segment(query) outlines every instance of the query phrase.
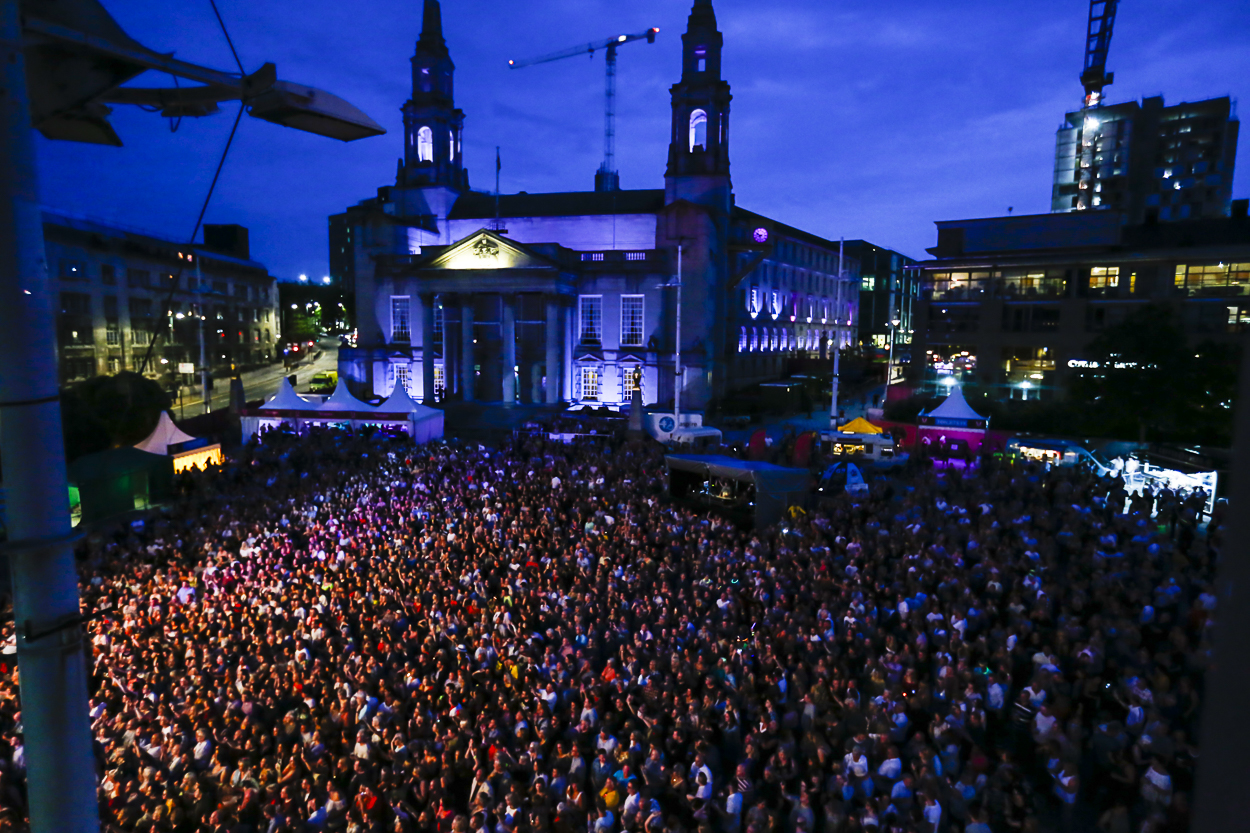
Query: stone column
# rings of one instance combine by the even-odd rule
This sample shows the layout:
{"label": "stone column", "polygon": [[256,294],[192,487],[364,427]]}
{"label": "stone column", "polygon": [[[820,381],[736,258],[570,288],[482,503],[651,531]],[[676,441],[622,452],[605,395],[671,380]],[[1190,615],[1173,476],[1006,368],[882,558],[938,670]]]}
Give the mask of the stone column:
{"label": "stone column", "polygon": [[516,380],[515,369],[517,362],[516,349],[515,316],[516,295],[504,294],[502,298],[502,324],[501,328],[503,360],[502,375],[502,396],[505,407],[512,407],[516,401]]}
{"label": "stone column", "polygon": [[574,317],[572,309],[566,305],[561,305],[561,316],[563,323],[563,346],[562,365],[563,397],[565,401],[571,401],[574,388],[572,359],[574,354]]}
{"label": "stone column", "polygon": [[421,315],[422,361],[422,403],[432,406],[435,401],[435,393],[434,370],[435,366],[434,343],[434,317],[437,313],[435,302],[435,296],[431,293],[423,293],[419,295]]}
{"label": "stone column", "polygon": [[560,389],[563,372],[560,360],[560,348],[563,337],[563,324],[559,299],[555,296],[549,296],[546,305],[546,364],[545,368],[546,384],[546,404],[556,404],[560,403]]}
{"label": "stone column", "polygon": [[460,364],[462,400],[466,402],[474,401],[475,364],[475,354],[473,312],[473,294],[463,294],[460,299],[461,307],[461,351]]}

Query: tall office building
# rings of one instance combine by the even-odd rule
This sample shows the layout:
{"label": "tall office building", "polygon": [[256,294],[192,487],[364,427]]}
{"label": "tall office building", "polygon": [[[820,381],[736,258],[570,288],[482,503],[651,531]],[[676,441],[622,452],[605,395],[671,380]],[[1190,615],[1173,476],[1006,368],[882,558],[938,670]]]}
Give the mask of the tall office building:
{"label": "tall office building", "polygon": [[1136,101],[1069,112],[1057,135],[1051,211],[1109,210],[1121,212],[1128,224],[1229,216],[1239,124],[1228,96],[1166,107],[1160,95]]}

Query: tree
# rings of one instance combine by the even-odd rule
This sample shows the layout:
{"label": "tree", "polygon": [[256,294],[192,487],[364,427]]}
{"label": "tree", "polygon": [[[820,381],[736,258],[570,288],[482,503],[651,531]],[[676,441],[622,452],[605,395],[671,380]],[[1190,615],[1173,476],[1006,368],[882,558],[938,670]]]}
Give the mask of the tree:
{"label": "tree", "polygon": [[1139,440],[1193,440],[1224,445],[1231,441],[1232,401],[1236,383],[1236,352],[1225,345],[1208,342],[1192,347],[1172,307],[1152,304],[1135,311],[1121,323],[1107,329],[1093,341],[1086,353],[1094,366],[1084,369],[1070,386],[1070,403],[1080,408],[1087,424],[1102,435],[1133,437]]}
{"label": "tree", "polygon": [[162,412],[171,406],[168,395],[158,382],[133,372],[124,372],[111,376],[97,376],[62,390],[61,396],[63,427],[68,462],[87,454],[136,443],[147,437],[155,428]]}

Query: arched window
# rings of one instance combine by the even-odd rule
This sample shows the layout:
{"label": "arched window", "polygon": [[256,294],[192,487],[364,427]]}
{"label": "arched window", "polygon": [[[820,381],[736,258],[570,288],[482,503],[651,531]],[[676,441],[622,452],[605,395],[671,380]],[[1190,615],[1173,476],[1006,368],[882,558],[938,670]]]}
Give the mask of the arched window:
{"label": "arched window", "polygon": [[421,126],[417,132],[417,140],[418,160],[422,162],[433,162],[433,139],[431,129],[427,126]]}
{"label": "arched window", "polygon": [[449,144],[449,160],[454,162],[456,155],[456,139],[454,133],[450,135]]}
{"label": "arched window", "polygon": [[758,328],[754,327],[750,327],[750,338],[749,351],[755,351],[758,349]]}
{"label": "arched window", "polygon": [[740,328],[740,335],[738,345],[738,350],[740,353],[746,351],[747,347],[747,328],[744,326]]}
{"label": "arched window", "polygon": [[707,146],[707,116],[705,110],[697,109],[691,112],[689,123],[689,151],[700,150],[705,150]]}

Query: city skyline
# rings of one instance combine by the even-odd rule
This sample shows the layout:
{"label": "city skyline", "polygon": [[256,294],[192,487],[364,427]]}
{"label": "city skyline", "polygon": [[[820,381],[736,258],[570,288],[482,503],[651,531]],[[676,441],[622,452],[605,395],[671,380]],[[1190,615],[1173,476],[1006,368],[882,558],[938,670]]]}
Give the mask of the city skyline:
{"label": "city skyline", "polygon": [[[1009,11],[985,2],[948,7],[922,1],[852,12],[801,1],[765,10],[732,0],[715,3],[726,45],[724,75],[733,88],[732,168],[738,204],[828,236],[867,239],[918,258],[934,243],[934,220],[1048,212],[1055,132],[1065,113],[1078,107],[1086,2],[1077,0]],[[617,160],[623,189],[661,186],[669,121],[668,88],[679,76],[680,39],[689,2],[641,2],[622,10],[607,3],[551,4],[547,16],[479,2],[444,4],[444,31],[457,71],[456,101],[466,114],[464,151],[473,189],[494,190],[494,146],[502,146],[502,192],[591,190],[602,147],[602,56],[508,71],[507,59],[530,57],[621,32],[661,28],[655,45],[635,44],[621,51],[618,81]],[[421,23],[420,3],[370,3],[368,15],[320,1],[255,7],[228,1],[219,5],[246,69],[273,60],[282,77],[328,90],[359,106],[389,131],[385,136],[344,144],[244,119],[205,221],[249,226],[254,255],[280,279],[327,274],[327,216],[373,194],[377,183],[391,180],[403,146],[399,107],[410,94],[409,60]],[[226,103],[217,117],[184,120],[174,135],[156,115],[116,106],[112,119],[126,148],[39,141],[41,192],[44,205],[181,239],[189,234],[238,105]],[[1250,11],[1233,2],[1213,3],[1186,17],[1189,6],[1170,1],[1147,6],[1122,6],[1108,64],[1118,81],[1107,90],[1110,103],[1162,93],[1169,104],[1227,94],[1236,99],[1250,74],[1250,53],[1237,40],[1250,22]],[[137,0],[114,0],[107,7],[128,33],[151,48],[227,70],[234,62],[209,7],[155,9]],[[1244,172],[1234,181],[1233,198],[1246,197]],[[168,83],[148,74],[138,84]]]}

